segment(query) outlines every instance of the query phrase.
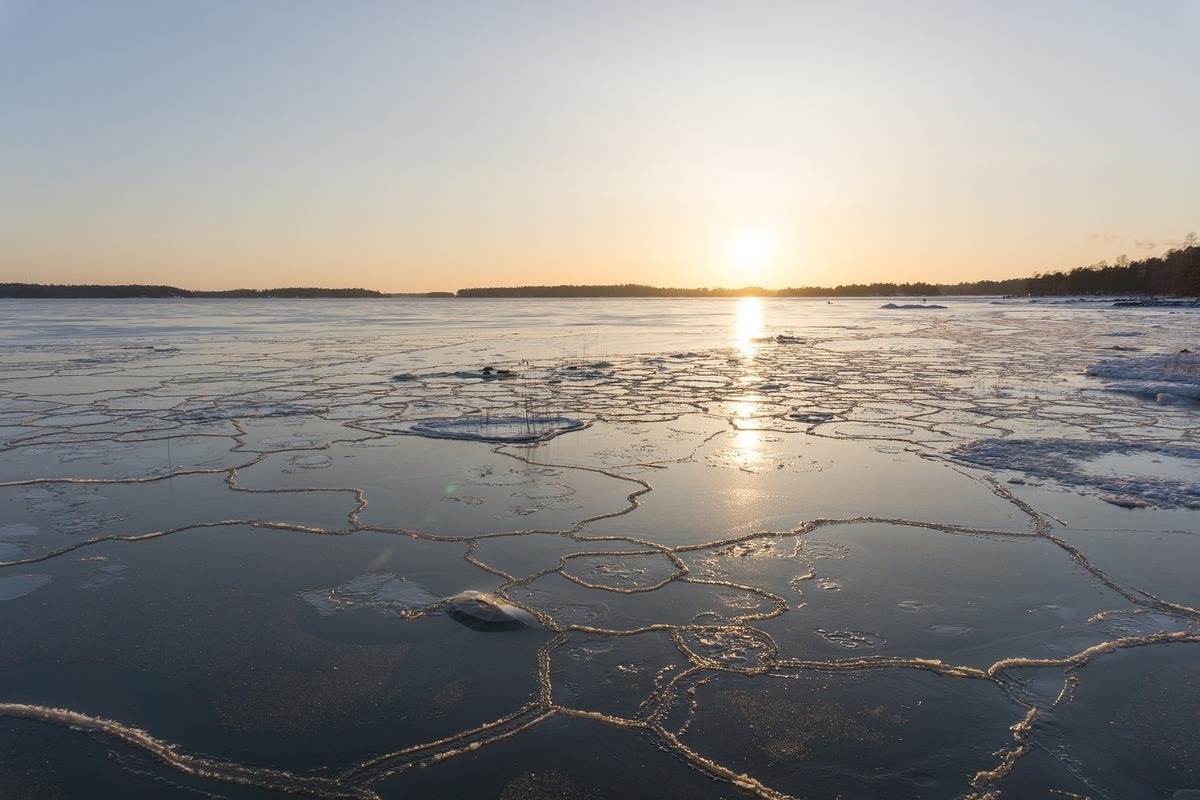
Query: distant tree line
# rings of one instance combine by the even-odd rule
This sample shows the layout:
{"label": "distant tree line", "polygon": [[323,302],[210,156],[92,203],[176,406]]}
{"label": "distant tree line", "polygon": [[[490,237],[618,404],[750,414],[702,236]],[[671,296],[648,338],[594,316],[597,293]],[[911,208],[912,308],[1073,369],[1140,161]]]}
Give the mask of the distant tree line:
{"label": "distant tree line", "polygon": [[17,283],[0,284],[0,297],[9,298],[83,298],[87,297],[106,298],[138,297],[165,298],[184,296],[184,291],[170,286],[148,285],[52,285]]}
{"label": "distant tree line", "polygon": [[943,295],[975,295],[984,294],[1050,296],[1083,295],[1146,295],[1154,297],[1200,296],[1200,247],[1195,233],[1188,233],[1181,248],[1171,249],[1162,255],[1133,261],[1121,254],[1111,266],[1105,260],[1093,265],[1077,267],[1067,272],[1038,273],[1028,278],[945,285],[940,286]]}
{"label": "distant tree line", "polygon": [[1195,244],[1195,234],[1189,234],[1184,248],[1170,250],[1162,256],[1132,261],[1122,254],[1112,266],[1105,262],[1064,272],[1056,272],[1036,275],[1026,281],[1026,293],[1034,295],[1121,294],[1141,294],[1153,296],[1200,296],[1200,247]]}
{"label": "distant tree line", "polygon": [[773,296],[788,297],[870,297],[874,296],[887,297],[900,296],[921,297],[939,294],[939,286],[922,282],[898,284],[897,283],[878,283],[839,285],[833,288],[825,287],[792,287],[773,292]]}
{"label": "distant tree line", "polygon": [[492,298],[515,297],[529,298],[550,297],[606,297],[703,297],[764,296],[776,293],[759,287],[745,287],[738,289],[714,288],[667,288],[636,284],[614,285],[569,285],[470,288],[457,291],[456,297]]}
{"label": "distant tree line", "polygon": [[1027,278],[1016,278],[997,281],[993,280],[987,280],[972,282],[965,282],[951,285],[945,284],[937,286],[940,294],[946,296],[987,296],[991,295],[1004,296],[1018,296],[1027,294]]}
{"label": "distant tree line", "polygon": [[667,288],[636,284],[604,285],[568,285],[472,288],[459,290],[456,297],[485,297],[489,298],[520,297],[526,298],[553,297],[736,297],[744,296],[793,297],[911,296],[916,297],[939,295],[939,286],[927,283],[873,283],[842,285],[831,287],[793,287],[777,290],[770,290],[754,286],[734,289],[724,288]]}
{"label": "distant tree line", "polygon": [[[490,287],[462,289],[455,293],[437,292],[403,296],[478,298],[520,297],[533,298],[570,297],[592,298],[647,297],[736,297],[741,296],[814,297],[912,297],[990,295],[1022,296],[1103,295],[1200,296],[1200,245],[1194,232],[1185,237],[1182,248],[1169,250],[1161,256],[1132,261],[1122,254],[1112,265],[1103,262],[1062,272],[1040,273],[1028,278],[966,282],[956,284],[904,283],[847,284],[834,287],[792,287],[771,291],[760,287],[726,288],[665,288],[639,284]],[[0,298],[320,298],[368,298],[389,296],[380,292],[358,288],[340,289],[297,287],[260,290],[195,291],[160,285],[53,285],[8,283],[0,285]]]}
{"label": "distant tree line", "polygon": [[1121,255],[1112,266],[1104,262],[1063,272],[1040,273],[1028,278],[937,284],[923,282],[852,284],[829,287],[809,286],[770,290],[754,287],[735,289],[713,288],[688,289],[656,287],[638,284],[533,286],[474,288],[458,290],[456,297],[729,297],[749,295],[771,297],[911,297],[989,295],[1013,296],[1112,295],[1200,296],[1200,251],[1195,234],[1188,234],[1182,248],[1169,250],[1163,255],[1134,262]]}
{"label": "distant tree line", "polygon": [[190,296],[197,297],[235,297],[258,298],[270,297],[285,298],[376,298],[386,296],[378,291],[359,288],[335,289],[308,287],[288,287],[264,290],[238,290],[199,292],[192,292]]}
{"label": "distant tree line", "polygon": [[242,289],[219,291],[198,291],[158,285],[52,285],[17,283],[0,284],[0,297],[5,298],[264,298],[268,297],[287,298],[342,298],[381,297],[386,296],[377,291],[356,288],[350,289],[334,289],[297,287],[262,290]]}

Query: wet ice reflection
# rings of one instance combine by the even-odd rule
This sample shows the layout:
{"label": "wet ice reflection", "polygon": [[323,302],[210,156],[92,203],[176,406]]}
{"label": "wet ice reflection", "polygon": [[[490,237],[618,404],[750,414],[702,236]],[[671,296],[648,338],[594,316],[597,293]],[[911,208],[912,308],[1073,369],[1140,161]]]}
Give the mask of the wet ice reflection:
{"label": "wet ice reflection", "polygon": [[897,798],[953,796],[970,777],[994,764],[994,753],[1012,742],[1009,727],[1024,717],[1024,711],[995,688],[950,681],[919,671],[873,671],[860,673],[828,674],[797,672],[784,679],[723,675],[697,686],[693,717],[684,721],[683,741],[707,757],[718,753],[735,772],[750,771],[787,796],[851,796]]}

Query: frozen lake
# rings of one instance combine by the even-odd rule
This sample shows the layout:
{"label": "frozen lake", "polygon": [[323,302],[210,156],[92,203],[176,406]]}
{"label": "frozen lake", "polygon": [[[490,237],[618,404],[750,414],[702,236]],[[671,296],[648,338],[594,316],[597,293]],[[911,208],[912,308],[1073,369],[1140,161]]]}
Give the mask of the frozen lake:
{"label": "frozen lake", "polygon": [[617,798],[1195,798],[1200,789],[1200,310],[939,298],[936,306],[874,300],[0,300],[0,797]]}

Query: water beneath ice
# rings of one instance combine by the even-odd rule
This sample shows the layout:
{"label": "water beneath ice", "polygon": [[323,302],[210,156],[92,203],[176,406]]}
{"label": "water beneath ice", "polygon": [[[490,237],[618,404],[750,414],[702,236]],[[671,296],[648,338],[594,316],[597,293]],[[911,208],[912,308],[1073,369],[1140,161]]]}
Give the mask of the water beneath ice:
{"label": "water beneath ice", "polygon": [[1185,798],[1200,794],[1200,584],[1194,576],[1200,545],[1200,318],[1194,310],[954,299],[923,305],[866,300],[391,300],[0,301],[0,797],[87,796],[401,798],[801,797],[890,798]]}

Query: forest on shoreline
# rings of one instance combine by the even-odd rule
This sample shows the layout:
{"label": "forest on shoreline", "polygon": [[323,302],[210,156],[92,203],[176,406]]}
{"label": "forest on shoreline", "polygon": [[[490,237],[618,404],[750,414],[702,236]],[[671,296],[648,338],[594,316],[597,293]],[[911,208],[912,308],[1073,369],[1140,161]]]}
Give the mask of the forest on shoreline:
{"label": "forest on shoreline", "polygon": [[333,289],[298,287],[258,290],[197,291],[162,285],[68,285],[16,283],[0,283],[0,298],[378,298],[391,297],[459,298],[644,297],[902,297],[999,296],[1111,296],[1200,297],[1200,249],[1194,234],[1189,234],[1183,248],[1169,250],[1164,255],[1133,261],[1121,255],[1113,265],[1104,262],[1063,272],[1039,273],[1027,278],[965,282],[955,284],[897,283],[844,284],[833,287],[792,287],[775,290],[758,287],[728,288],[665,288],[639,284],[494,287],[469,288],[453,292],[390,294],[365,289]]}
{"label": "forest on shoreline", "polygon": [[895,283],[846,284],[833,287],[792,287],[776,290],[748,287],[738,289],[710,288],[691,289],[654,287],[640,284],[495,287],[461,289],[456,297],[730,297],[743,296],[784,297],[906,297],[957,296],[1024,296],[1133,295],[1157,297],[1200,297],[1200,246],[1196,245],[1194,235],[1189,235],[1185,248],[1170,250],[1162,256],[1132,262],[1122,255],[1112,266],[1105,262],[1064,272],[1040,273],[1027,278],[965,282],[955,284]]}

